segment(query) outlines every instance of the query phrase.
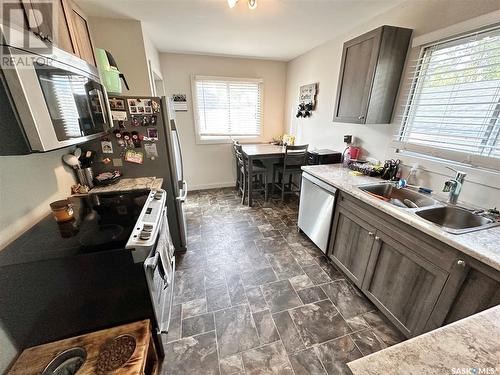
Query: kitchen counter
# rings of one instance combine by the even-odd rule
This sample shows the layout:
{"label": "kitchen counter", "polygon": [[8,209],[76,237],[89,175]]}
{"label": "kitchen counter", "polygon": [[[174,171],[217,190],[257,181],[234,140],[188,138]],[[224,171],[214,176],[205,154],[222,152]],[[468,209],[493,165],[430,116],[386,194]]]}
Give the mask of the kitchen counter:
{"label": "kitchen counter", "polygon": [[97,186],[90,190],[89,194],[107,193],[116,192],[122,192],[136,190],[154,190],[161,189],[163,181],[163,179],[154,177],[142,177],[138,178],[123,178],[113,184],[106,186]]}
{"label": "kitchen counter", "polygon": [[422,335],[349,363],[348,366],[354,375],[386,374],[389,368],[391,373],[406,374],[410,375],[433,374],[492,374],[500,372],[500,305],[484,311]]}
{"label": "kitchen counter", "polygon": [[417,216],[414,212],[405,210],[371,196],[358,188],[359,185],[378,183],[383,182],[381,179],[367,176],[354,176],[349,173],[351,171],[338,165],[318,165],[314,166],[307,166],[301,167],[304,171],[372,206],[441,241],[495,269],[500,271],[500,252],[498,246],[500,242],[500,226],[468,233],[456,235],[444,231],[440,227]]}

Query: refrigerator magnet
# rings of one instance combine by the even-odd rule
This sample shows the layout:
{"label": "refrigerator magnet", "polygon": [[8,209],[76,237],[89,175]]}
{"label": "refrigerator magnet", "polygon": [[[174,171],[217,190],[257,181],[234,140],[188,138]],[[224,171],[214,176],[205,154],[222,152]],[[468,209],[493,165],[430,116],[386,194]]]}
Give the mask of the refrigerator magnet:
{"label": "refrigerator magnet", "polygon": [[160,111],[160,104],[154,100],[152,100],[151,103],[152,112],[155,113],[159,113]]}
{"label": "refrigerator magnet", "polygon": [[126,132],[123,133],[123,138],[125,142],[126,147],[128,147],[133,148],[134,146],[130,133]]}
{"label": "refrigerator magnet", "polygon": [[118,144],[121,147],[125,147],[126,145],[125,140],[123,138],[122,134],[120,130],[114,130],[113,133],[114,134]]}
{"label": "refrigerator magnet", "polygon": [[149,126],[150,124],[150,120],[149,116],[144,116],[142,120],[142,125],[145,126]]}
{"label": "refrigerator magnet", "polygon": [[143,152],[139,151],[129,150],[127,150],[124,157],[125,161],[132,163],[139,164],[143,164],[144,156]]}
{"label": "refrigerator magnet", "polygon": [[102,153],[105,154],[112,154],[113,152],[113,146],[111,141],[107,140],[103,140],[102,142],[101,140],[101,145]]}
{"label": "refrigerator magnet", "polygon": [[156,115],[152,115],[150,119],[150,125],[155,126],[156,126],[157,122],[157,117]]}
{"label": "refrigerator magnet", "polygon": [[125,103],[123,99],[114,98],[110,98],[109,101],[111,111],[112,110],[125,110]]}
{"label": "refrigerator magnet", "polygon": [[132,117],[131,125],[135,127],[136,127],[140,126],[142,122],[140,118],[141,117],[135,116]]}
{"label": "refrigerator magnet", "polygon": [[111,111],[112,119],[115,121],[125,121],[128,119],[126,111],[119,111],[113,110]]}
{"label": "refrigerator magnet", "polygon": [[158,140],[158,130],[155,128],[147,128],[147,137],[151,140]]}
{"label": "refrigerator magnet", "polygon": [[146,157],[147,158],[151,160],[155,160],[158,156],[157,147],[155,143],[145,143],[144,146]]}
{"label": "refrigerator magnet", "polygon": [[133,131],[131,134],[132,140],[133,143],[135,148],[140,148],[141,146],[141,140],[138,132],[137,131]]}

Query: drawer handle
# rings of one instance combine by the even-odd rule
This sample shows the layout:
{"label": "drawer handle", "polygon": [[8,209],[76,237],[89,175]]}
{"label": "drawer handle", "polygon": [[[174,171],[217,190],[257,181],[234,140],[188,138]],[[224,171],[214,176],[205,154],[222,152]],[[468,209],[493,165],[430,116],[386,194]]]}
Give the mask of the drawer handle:
{"label": "drawer handle", "polygon": [[361,115],[357,117],[359,118],[357,119],[361,120],[365,118],[365,116],[363,115]]}
{"label": "drawer handle", "polygon": [[465,267],[466,263],[464,260],[459,259],[457,262],[457,265],[462,266],[460,267]]}
{"label": "drawer handle", "polygon": [[368,232],[368,235],[371,237],[375,236],[374,235],[374,233],[372,232]]}
{"label": "drawer handle", "polygon": [[380,237],[379,236],[375,236],[375,241],[379,241],[380,239]]}

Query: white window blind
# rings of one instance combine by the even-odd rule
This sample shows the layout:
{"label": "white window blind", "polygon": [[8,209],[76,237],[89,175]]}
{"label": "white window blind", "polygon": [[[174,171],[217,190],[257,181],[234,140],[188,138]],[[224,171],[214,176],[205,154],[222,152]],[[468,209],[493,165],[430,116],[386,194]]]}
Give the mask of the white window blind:
{"label": "white window blind", "polygon": [[262,111],[262,84],[261,80],[206,77],[195,76],[194,80],[195,102],[195,109],[199,135],[203,137],[232,136],[257,136],[261,134]]}
{"label": "white window blind", "polygon": [[419,59],[413,62],[411,75],[408,79],[412,80],[411,89],[402,117],[402,125],[396,137],[395,147],[401,150],[405,150],[472,165],[496,169],[500,168],[500,27],[428,46],[422,49]]}

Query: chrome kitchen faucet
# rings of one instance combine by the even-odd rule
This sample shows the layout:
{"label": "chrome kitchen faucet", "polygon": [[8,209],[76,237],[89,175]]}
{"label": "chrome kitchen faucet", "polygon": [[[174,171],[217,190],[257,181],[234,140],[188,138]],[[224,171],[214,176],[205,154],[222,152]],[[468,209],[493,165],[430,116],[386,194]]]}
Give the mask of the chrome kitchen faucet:
{"label": "chrome kitchen faucet", "polygon": [[450,180],[446,181],[443,188],[443,192],[449,192],[449,197],[447,203],[450,204],[456,204],[462,188],[467,173],[456,170],[450,167],[446,167],[456,173],[455,178]]}

